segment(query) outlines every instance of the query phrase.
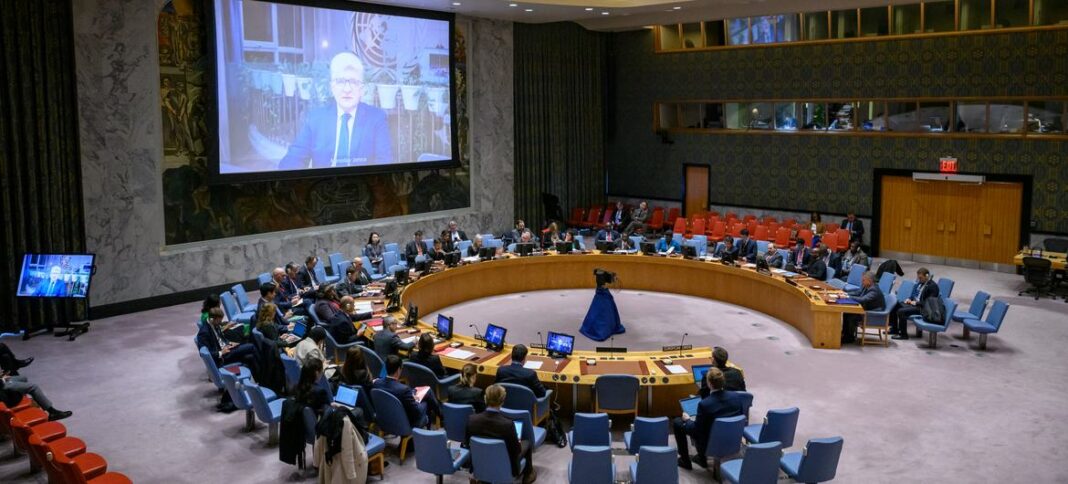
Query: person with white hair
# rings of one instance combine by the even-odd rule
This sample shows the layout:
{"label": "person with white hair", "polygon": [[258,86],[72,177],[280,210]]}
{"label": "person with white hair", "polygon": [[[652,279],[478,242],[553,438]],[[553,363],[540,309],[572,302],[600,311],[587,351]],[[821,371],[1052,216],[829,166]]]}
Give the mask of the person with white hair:
{"label": "person with white hair", "polygon": [[394,163],[392,142],[389,124],[385,111],[360,101],[364,94],[365,69],[359,57],[350,52],[341,52],[333,57],[330,64],[330,87],[334,102],[307,112],[302,127],[279,163],[279,170],[291,170],[372,165]]}

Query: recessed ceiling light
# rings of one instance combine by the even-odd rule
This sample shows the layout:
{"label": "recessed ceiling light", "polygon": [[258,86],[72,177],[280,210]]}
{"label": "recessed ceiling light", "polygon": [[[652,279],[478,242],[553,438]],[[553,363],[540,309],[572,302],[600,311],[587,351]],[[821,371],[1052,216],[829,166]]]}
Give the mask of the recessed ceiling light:
{"label": "recessed ceiling light", "polygon": [[509,4],[509,7],[518,7],[518,4],[512,3],[513,4]]}
{"label": "recessed ceiling light", "polygon": [[533,12],[533,9],[529,8],[525,9],[526,12]]}
{"label": "recessed ceiling light", "polygon": [[595,9],[591,7],[587,7],[586,9],[585,7],[585,11],[592,11]]}
{"label": "recessed ceiling light", "polygon": [[609,15],[609,12],[605,11],[601,12],[602,15]]}
{"label": "recessed ceiling light", "polygon": [[455,6],[460,6],[461,4],[461,2],[452,2],[452,5]]}
{"label": "recessed ceiling light", "polygon": [[680,10],[683,8],[680,6],[676,6],[672,8],[675,10]]}

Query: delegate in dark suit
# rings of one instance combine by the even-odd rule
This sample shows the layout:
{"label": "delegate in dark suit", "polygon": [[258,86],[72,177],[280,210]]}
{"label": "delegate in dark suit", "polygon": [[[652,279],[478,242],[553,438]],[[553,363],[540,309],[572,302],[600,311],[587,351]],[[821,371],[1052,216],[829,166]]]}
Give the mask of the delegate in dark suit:
{"label": "delegate in dark suit", "polygon": [[746,262],[755,263],[757,255],[757,242],[748,238],[743,238],[738,240],[736,244],[737,250],[737,257],[744,258]]}
{"label": "delegate in dark suit", "polygon": [[[279,170],[296,170],[310,168],[328,168],[334,165],[335,149],[339,166],[352,166],[393,163],[392,142],[386,113],[382,109],[360,102],[356,110],[355,119],[351,121],[351,132],[347,154],[339,152],[344,149],[338,139],[339,126],[344,118],[335,103],[313,110],[308,113],[299,133],[290,145],[286,154],[279,163]],[[343,133],[340,140],[346,140]]]}
{"label": "delegate in dark suit", "polygon": [[848,218],[843,220],[839,227],[850,231],[850,240],[863,240],[863,236],[865,232],[863,222],[859,219],[855,219],[851,222]]}
{"label": "delegate in dark suit", "polygon": [[404,408],[410,425],[413,427],[423,427],[429,421],[428,416],[428,399],[433,397],[429,392],[423,402],[416,402],[412,388],[390,377],[386,377],[375,380],[373,384],[373,388],[383,390],[391,394],[399,400]]}
{"label": "delegate in dark suit", "polygon": [[405,254],[410,268],[418,255],[426,255],[427,250],[422,241],[410,240],[405,247]]}
{"label": "delegate in dark suit", "polygon": [[679,455],[689,462],[688,448],[685,444],[687,436],[691,437],[699,455],[703,456],[711,429],[715,419],[720,418],[737,416],[743,414],[743,399],[737,392],[721,390],[711,392],[711,394],[700,401],[697,414],[694,418],[684,421],[680,418],[676,418],[673,424]]}
{"label": "delegate in dark suit", "polygon": [[810,259],[810,253],[805,247],[796,247],[790,251],[787,263],[787,269],[798,271],[809,265]]}
{"label": "delegate in dark suit", "polygon": [[446,372],[439,356],[433,354],[425,355],[420,352],[416,351],[411,353],[410,354],[409,361],[423,366],[431,370],[437,378],[443,378],[446,376]]}
{"label": "delegate in dark suit", "polygon": [[544,396],[546,392],[544,387],[533,370],[523,367],[522,363],[513,362],[509,365],[499,367],[496,374],[495,383],[508,383],[517,384],[526,387],[532,391],[537,399]]}
{"label": "delegate in dark suit", "polygon": [[[274,320],[275,325],[277,330],[280,335],[288,331],[288,323],[280,309],[276,306],[276,312]],[[262,306],[267,302],[262,298],[260,298],[257,303],[256,315],[258,315]]]}
{"label": "delegate in dark suit", "polygon": [[248,365],[252,364],[255,349],[252,344],[246,343],[241,344],[233,348],[224,354],[222,352],[223,342],[222,337],[214,326],[209,322],[200,325],[196,338],[198,347],[206,347],[218,367],[235,363],[240,363]]}
{"label": "delegate in dark suit", "polygon": [[[857,294],[851,296],[851,298],[861,305],[865,311],[879,311],[885,309],[885,302],[883,293],[877,284],[872,284],[868,287],[862,287]],[[858,324],[862,321],[863,316],[855,314],[847,314],[843,319],[844,324],[842,338],[842,343],[850,343],[855,340],[856,328]]]}
{"label": "delegate in dark suit", "polygon": [[317,281],[314,272],[310,270],[305,266],[301,266],[298,271],[296,280],[296,284],[303,288],[304,287],[314,287],[323,281]]}
{"label": "delegate in dark suit", "polygon": [[[519,464],[521,454],[530,454],[530,449],[526,442],[521,444],[516,434],[512,420],[505,416],[497,408],[488,408],[483,412],[470,415],[467,422],[464,446],[469,448],[471,437],[474,437],[503,440],[507,448],[511,464],[512,475],[517,476],[520,472]],[[527,461],[527,467],[523,470],[524,474],[532,467],[531,455],[526,455]]]}
{"label": "delegate in dark suit", "polygon": [[63,297],[67,294],[65,281],[59,280],[53,281],[48,280],[43,282],[41,286],[39,286],[36,292],[36,296],[47,297]]}
{"label": "delegate in dark suit", "polygon": [[450,385],[447,391],[448,399],[448,403],[459,405],[469,404],[473,407],[476,413],[480,413],[486,410],[486,406],[484,398],[484,391],[479,387],[459,385]]}
{"label": "delegate in dark suit", "polygon": [[894,314],[891,315],[891,321],[897,320],[897,324],[892,333],[899,335],[904,339],[908,339],[907,332],[907,322],[910,317],[916,315],[922,315],[922,308],[927,298],[940,296],[939,286],[933,281],[929,279],[923,283],[918,283],[911,298],[916,304],[908,304],[903,301],[899,303]]}
{"label": "delegate in dark suit", "polygon": [[375,335],[373,342],[374,350],[384,362],[389,355],[397,354],[401,350],[411,350],[415,343],[404,343],[399,336],[388,327],[383,327],[384,328]]}
{"label": "delegate in dark suit", "polygon": [[822,257],[818,257],[811,260],[808,265],[805,266],[803,270],[808,276],[821,281],[826,279],[827,271],[827,267]]}

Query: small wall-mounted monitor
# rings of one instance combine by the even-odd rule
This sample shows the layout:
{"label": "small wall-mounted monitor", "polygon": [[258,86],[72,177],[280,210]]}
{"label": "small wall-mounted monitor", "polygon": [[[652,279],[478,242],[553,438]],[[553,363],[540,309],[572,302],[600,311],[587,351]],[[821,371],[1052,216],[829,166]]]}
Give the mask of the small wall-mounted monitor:
{"label": "small wall-mounted monitor", "polygon": [[22,297],[49,298],[88,298],[90,284],[94,270],[94,254],[81,254],[68,253],[48,254],[28,253],[24,255],[16,296]]}
{"label": "small wall-mounted monitor", "polygon": [[438,314],[436,325],[436,330],[440,338],[448,340],[452,338],[453,332],[454,318]]}
{"label": "small wall-mounted monitor", "polygon": [[505,340],[507,329],[490,323],[487,327],[484,337],[484,341],[487,348],[497,351],[502,350],[505,343]]}

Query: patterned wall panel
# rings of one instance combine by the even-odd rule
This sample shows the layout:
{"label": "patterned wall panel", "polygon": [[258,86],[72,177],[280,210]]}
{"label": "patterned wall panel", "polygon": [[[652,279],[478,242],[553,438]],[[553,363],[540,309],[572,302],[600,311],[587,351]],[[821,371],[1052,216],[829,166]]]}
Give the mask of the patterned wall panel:
{"label": "patterned wall panel", "polygon": [[615,34],[611,51],[615,59],[615,126],[606,148],[609,193],[672,199],[681,197],[682,165],[690,162],[713,166],[712,203],[841,213],[852,210],[871,216],[873,168],[936,170],[939,156],[958,156],[963,171],[1034,176],[1032,223],[1035,231],[1068,232],[1068,141],[1011,139],[942,139],[930,137],[900,137],[758,134],[671,134],[675,144],[665,144],[652,132],[654,102],[687,99],[768,99],[987,96],[1068,96],[1068,30],[841,43],[674,54],[653,54],[651,30]]}
{"label": "patterned wall panel", "polygon": [[458,137],[460,141],[461,167],[457,169],[398,173],[381,175],[337,177],[278,182],[263,182],[234,185],[208,185],[204,134],[216,124],[205,104],[205,92],[212,83],[205,70],[208,61],[202,2],[191,0],[167,1],[158,17],[158,34],[164,157],[163,187],[166,241],[168,245],[389,217],[461,208],[470,206],[470,157],[466,97],[466,35],[461,24],[457,24],[456,48],[457,110]]}

